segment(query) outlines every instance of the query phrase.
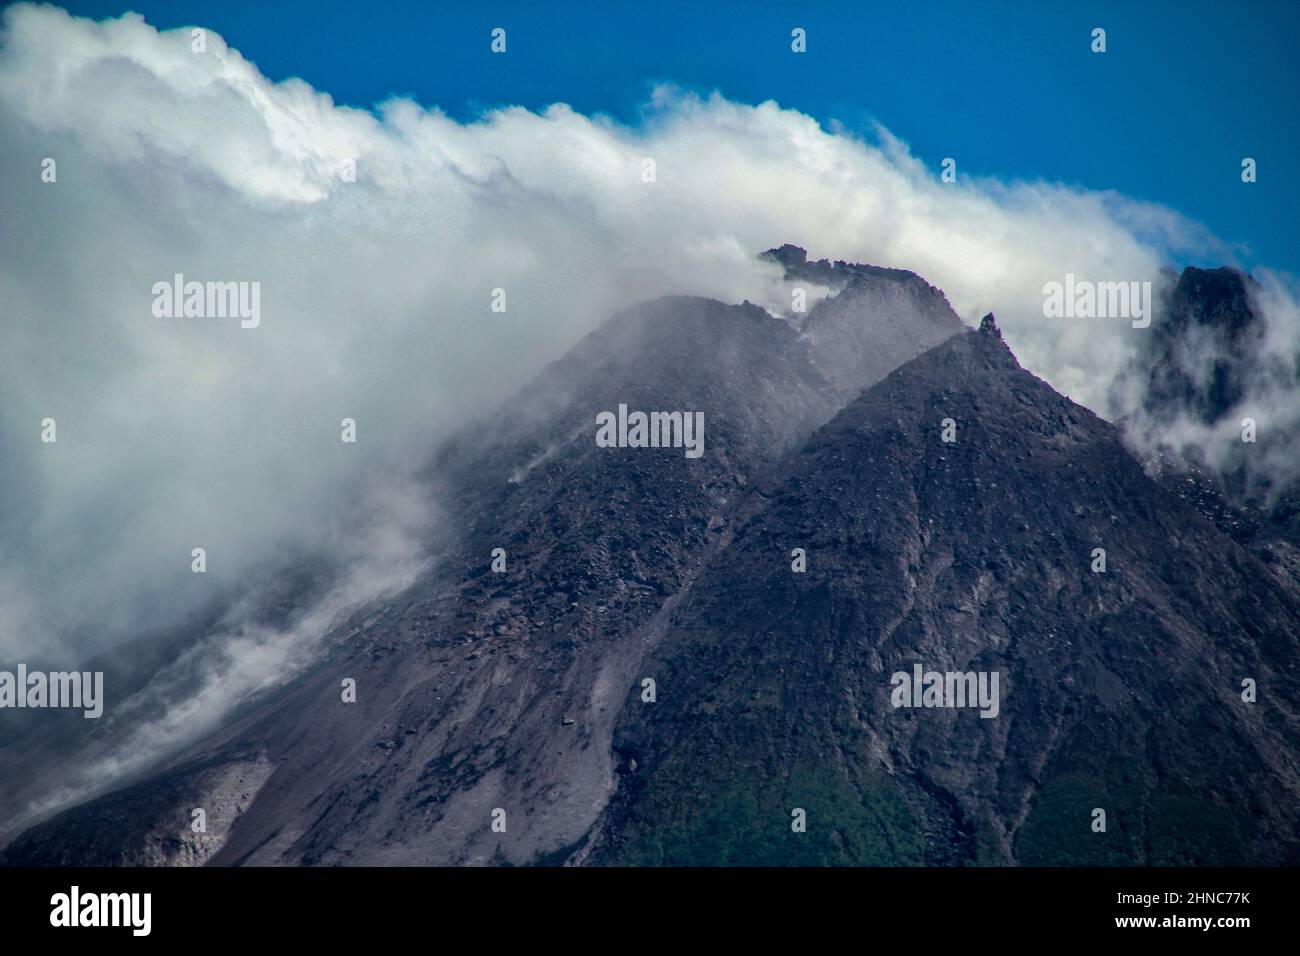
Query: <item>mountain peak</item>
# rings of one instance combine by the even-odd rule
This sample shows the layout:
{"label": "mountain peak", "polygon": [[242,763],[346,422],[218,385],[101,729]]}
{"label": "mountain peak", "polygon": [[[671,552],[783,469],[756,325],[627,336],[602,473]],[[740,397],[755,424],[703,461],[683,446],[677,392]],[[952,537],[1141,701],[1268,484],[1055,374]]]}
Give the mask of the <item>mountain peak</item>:
{"label": "mountain peak", "polygon": [[[1233,692],[1238,676],[1289,659],[1300,608],[1246,553],[1149,478],[1123,446],[1119,430],[1016,364],[991,318],[910,361],[867,390],[813,436],[730,541],[724,556],[701,571],[644,668],[675,693],[654,707],[625,707],[615,732],[615,752],[636,760],[611,805],[600,862],[641,865],[730,864],[960,865],[984,861],[1034,865],[1195,864],[1296,860],[1295,801],[1260,799],[1261,792],[1295,792],[1294,735],[1265,721],[1247,731]],[[912,711],[889,688],[921,666],[1001,680],[1000,714]],[[835,835],[784,842],[749,837],[791,805],[834,821]],[[1102,844],[1081,820],[1095,805],[1124,807],[1126,839]],[[785,556],[797,554],[809,562],[793,569]]]}
{"label": "mountain peak", "polygon": [[1231,340],[1257,325],[1257,315],[1251,303],[1256,284],[1252,277],[1230,266],[1207,269],[1189,266],[1183,270],[1172,292],[1169,311],[1172,327],[1179,328],[1195,325],[1221,329]]}
{"label": "mountain peak", "polygon": [[1001,333],[996,323],[993,313],[988,313],[982,319],[978,330],[980,334],[991,335],[1001,339]]}
{"label": "mountain peak", "polygon": [[787,243],[765,252],[759,257],[777,261],[787,268],[787,272],[806,264],[807,258],[806,250],[801,247]]}
{"label": "mountain peak", "polygon": [[1162,319],[1141,347],[1135,367],[1147,380],[1143,401],[1146,411],[1161,421],[1170,421],[1187,412],[1206,425],[1218,421],[1235,408],[1249,390],[1250,381],[1261,372],[1256,359],[1264,336],[1262,317],[1254,303],[1255,282],[1251,277],[1232,267],[1209,269],[1186,267],[1165,300]]}
{"label": "mountain peak", "polygon": [[1209,289],[1217,287],[1226,291],[1243,291],[1254,281],[1249,275],[1234,267],[1225,265],[1213,268],[1204,268],[1193,266],[1186,266],[1179,275],[1178,285],[1196,289]]}
{"label": "mountain peak", "polygon": [[834,288],[840,288],[851,284],[856,280],[875,279],[887,279],[925,291],[942,295],[940,291],[914,272],[908,270],[840,260],[832,261],[824,259],[809,262],[805,248],[787,243],[760,254],[759,258],[781,264],[785,271],[784,278],[788,280],[802,280]]}

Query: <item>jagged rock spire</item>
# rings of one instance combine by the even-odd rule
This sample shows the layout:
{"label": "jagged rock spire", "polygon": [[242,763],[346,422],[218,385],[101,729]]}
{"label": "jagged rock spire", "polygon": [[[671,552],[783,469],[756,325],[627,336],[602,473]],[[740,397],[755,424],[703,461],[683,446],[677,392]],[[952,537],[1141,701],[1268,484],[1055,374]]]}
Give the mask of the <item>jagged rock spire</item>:
{"label": "jagged rock spire", "polygon": [[1001,339],[1001,333],[996,323],[993,313],[988,313],[982,318],[978,331],[982,334],[991,334]]}

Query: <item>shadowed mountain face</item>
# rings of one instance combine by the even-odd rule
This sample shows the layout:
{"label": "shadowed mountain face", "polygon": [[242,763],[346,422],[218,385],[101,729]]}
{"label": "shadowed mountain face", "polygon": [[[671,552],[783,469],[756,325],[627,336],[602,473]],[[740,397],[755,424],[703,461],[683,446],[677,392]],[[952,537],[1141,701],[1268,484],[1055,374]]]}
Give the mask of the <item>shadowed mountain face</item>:
{"label": "shadowed mountain face", "polygon": [[[600,861],[660,864],[1150,863],[1275,862],[1297,860],[1297,660],[1300,608],[1257,560],[1154,483],[1124,449],[1117,430],[1020,368],[989,320],[981,331],[961,335],[892,373],[813,436],[770,498],[739,529],[726,553],[701,574],[646,667],[660,688],[656,703],[626,707],[614,737],[625,771],[593,858]],[[926,670],[999,674],[998,715],[983,718],[978,708],[894,708],[891,675]],[[1262,688],[1258,703],[1243,703],[1241,681],[1249,676]],[[1097,807],[1107,812],[1106,833],[1090,829]],[[793,571],[793,548],[807,553],[807,571]],[[795,809],[806,812],[806,833],[791,829]],[[1096,547],[1106,549],[1106,571],[1094,572]],[[952,419],[955,442],[943,442],[943,420]]]}
{"label": "shadowed mountain face", "polygon": [[[701,566],[727,542],[734,521],[753,506],[777,462],[842,407],[846,396],[964,326],[924,283],[910,284],[885,313],[868,309],[863,286],[898,284],[893,276],[863,278],[815,340],[760,309],[683,297],[659,300],[617,315],[519,393],[503,410],[442,448],[428,472],[453,520],[434,570],[399,598],[358,616],[332,641],[333,653],[304,676],[241,714],[225,730],[129,786],[53,818],[16,840],[6,851],[8,863],[521,863],[560,858],[585,840],[617,781],[610,739],[614,718],[632,694],[642,658]],[[681,448],[603,448],[596,445],[596,416],[624,405],[631,410],[704,413],[704,455],[689,459]],[[837,356],[861,327],[882,329],[880,346],[854,366]],[[207,809],[207,834],[192,833],[191,810]],[[504,835],[488,828],[497,807],[508,814]],[[356,680],[356,703],[341,702],[342,681]],[[493,551],[504,549],[505,571],[492,570]]]}
{"label": "shadowed mountain face", "polygon": [[[492,416],[439,451],[428,472],[452,518],[432,570],[405,593],[354,618],[307,673],[234,716],[224,730],[118,790],[46,820],[7,847],[7,864],[958,863],[1295,862],[1298,858],[1297,661],[1300,603],[1255,556],[1146,474],[1112,427],[1020,368],[991,320],[967,333],[938,292],[910,272],[808,261],[790,246],[772,251],[791,279],[836,290],[797,324],[753,308],[678,296],[616,315]],[[681,448],[597,447],[596,416],[619,409],[705,413],[704,455],[690,459]],[[895,674],[971,673],[971,689],[997,690],[981,707],[897,706]],[[189,828],[194,807],[207,810],[206,834]],[[1258,699],[1243,701],[1243,679],[1253,680]],[[355,681],[356,703],[342,702],[346,680]]]}
{"label": "shadowed mountain face", "polygon": [[[1181,274],[1128,373],[1142,384],[1142,406],[1133,427],[1139,429],[1138,447],[1157,450],[1148,464],[1170,491],[1194,506],[1225,532],[1254,550],[1280,580],[1300,596],[1300,476],[1295,449],[1300,445],[1300,355],[1273,346],[1265,314],[1258,304],[1259,286],[1252,278],[1230,267],[1208,270],[1189,267]],[[1189,434],[1196,438],[1185,447]]]}
{"label": "shadowed mountain face", "polygon": [[1179,414],[1191,414],[1202,423],[1211,424],[1230,412],[1247,394],[1249,376],[1259,374],[1256,353],[1262,340],[1262,322],[1251,302],[1254,284],[1251,278],[1230,267],[1208,270],[1190,267],[1182,272],[1166,303],[1162,321],[1155,325],[1142,359],[1143,373],[1148,379],[1144,403],[1148,412],[1168,422]]}

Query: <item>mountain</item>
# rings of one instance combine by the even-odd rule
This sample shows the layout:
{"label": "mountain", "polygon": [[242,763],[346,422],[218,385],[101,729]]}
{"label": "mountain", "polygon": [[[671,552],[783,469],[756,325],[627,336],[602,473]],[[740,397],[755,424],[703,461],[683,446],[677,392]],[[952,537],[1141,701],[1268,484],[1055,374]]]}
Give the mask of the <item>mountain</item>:
{"label": "mountain", "polygon": [[[989,317],[981,329],[952,339],[896,370],[810,438],[788,475],[738,530],[725,555],[700,574],[644,669],[657,680],[658,700],[625,708],[614,737],[624,772],[589,861],[646,864],[1194,864],[1300,861],[1300,727],[1297,723],[1300,602],[1276,584],[1258,560],[1150,479],[1124,447],[1119,431],[1019,367]],[[925,670],[1000,674],[1001,706],[989,720],[973,709],[893,708],[891,676]],[[1258,701],[1242,701],[1242,678],[1257,681]],[[806,833],[791,830],[795,808],[806,812]],[[1091,830],[1096,807],[1106,811],[1106,832]],[[807,571],[792,571],[795,548],[806,551]],[[1105,572],[1094,573],[1094,548],[1106,549]],[[955,442],[943,442],[943,420],[955,423]]]}
{"label": "mountain", "polygon": [[[835,293],[839,306],[814,305],[815,336],[759,309],[682,296],[658,300],[614,316],[499,410],[441,448],[426,473],[449,517],[433,570],[398,598],[354,617],[330,643],[331,654],[290,684],[239,714],[225,729],[123,788],[61,814],[28,831],[6,849],[7,864],[521,863],[560,858],[587,836],[618,778],[609,735],[644,655],[696,573],[724,544],[779,462],[843,405],[844,396],[964,327],[940,294],[901,275],[859,276]],[[692,459],[679,448],[601,448],[595,441],[597,415],[632,410],[704,413],[704,454]],[[879,327],[880,347],[846,363],[842,337]],[[190,831],[191,810],[208,810],[207,833]],[[487,827],[497,807],[508,813],[505,835]],[[356,680],[356,703],[341,703],[343,680]],[[504,549],[505,571],[491,569],[497,548]],[[889,300],[887,314],[870,304]]]}
{"label": "mountain", "polygon": [[[1292,863],[1300,861],[1297,661],[1300,601],[1249,542],[1240,541],[1143,467],[1120,431],[1021,368],[989,315],[977,331],[966,330],[937,289],[905,270],[808,260],[802,249],[787,245],[767,252],[791,281],[828,294],[807,312],[775,317],[760,308],[678,295],[617,314],[499,408],[437,450],[425,473],[446,513],[429,571],[405,592],[350,617],[298,678],[241,708],[221,730],[106,793],[31,827],[4,849],[6,865],[561,864],[923,864]],[[631,412],[703,413],[703,447],[604,447],[598,422],[612,416],[622,446]],[[207,832],[190,829],[193,809],[207,811]]]}

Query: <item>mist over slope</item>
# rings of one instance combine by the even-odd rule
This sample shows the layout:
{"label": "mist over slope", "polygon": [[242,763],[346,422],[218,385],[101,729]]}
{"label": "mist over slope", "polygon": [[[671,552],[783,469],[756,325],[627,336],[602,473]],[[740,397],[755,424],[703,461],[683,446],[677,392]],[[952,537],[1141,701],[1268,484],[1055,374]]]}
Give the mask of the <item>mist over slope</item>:
{"label": "mist over slope", "polygon": [[1114,384],[1128,441],[1171,492],[1188,501],[1235,540],[1251,548],[1282,582],[1300,594],[1300,406],[1300,328],[1295,311],[1282,304],[1270,283],[1226,267],[1212,270],[1186,268],[1168,294],[1158,324]]}
{"label": "mist over slope", "polygon": [[[66,666],[201,612],[217,594],[250,590],[262,576],[309,556],[344,556],[364,526],[396,557],[391,583],[366,575],[373,587],[400,586],[424,558],[419,543],[441,518],[414,471],[428,448],[487,413],[614,311],[664,294],[694,294],[788,312],[792,293],[780,263],[752,256],[781,236],[852,261],[906,265],[939,286],[968,324],[996,304],[1005,333],[1031,369],[1099,410],[1115,370],[1136,344],[1120,325],[1043,322],[1040,291],[1065,262],[1082,275],[1157,280],[1166,255],[1218,250],[1203,229],[1160,207],[1049,183],[1001,183],[969,176],[947,185],[883,128],[861,138],[770,102],[752,106],[665,87],[653,93],[640,126],[626,127],[558,104],[540,114],[506,107],[461,124],[434,108],[395,98],[370,111],[341,107],[300,79],[274,83],[211,30],[201,53],[186,30],[159,32],[135,14],[97,23],[52,7],[19,3],[4,10],[0,58],[0,173],[8,186],[0,192],[0,287],[6,343],[0,380],[0,475],[10,502],[0,519],[0,649],[14,658],[50,658]],[[178,274],[196,281],[260,282],[263,313],[256,329],[219,319],[159,319],[151,313],[151,287]],[[49,416],[60,425],[57,449],[36,442],[36,424]],[[204,578],[190,574],[188,554],[200,545],[213,557]],[[358,446],[339,446],[342,418],[358,422]],[[40,181],[44,159],[57,161],[57,181]],[[505,311],[493,312],[494,290],[503,290]]]}
{"label": "mist over slope", "polygon": [[[506,404],[492,427],[469,429],[446,444],[425,473],[448,503],[451,527],[429,573],[393,599],[372,603],[304,675],[138,782],[46,820],[6,848],[7,864],[852,863],[1175,863],[1294,861],[1295,674],[1300,602],[1255,556],[1146,474],[1115,429],[1020,368],[992,321],[966,332],[934,288],[905,271],[853,267],[836,293],[800,322],[690,296],[663,298],[615,316]],[[965,710],[899,711],[891,705],[889,675],[913,667],[1000,674],[1001,696],[989,719]],[[704,411],[706,454],[694,460],[677,448],[599,448],[593,437],[597,415],[617,407]],[[192,807],[207,807],[214,823],[203,836],[187,829]],[[809,813],[808,840],[791,839],[790,807]],[[1111,814],[1106,837],[1087,827],[1097,807]],[[1240,698],[1243,677],[1259,685],[1257,703]],[[343,703],[339,688],[356,680],[356,703]],[[510,821],[504,833],[489,826],[498,810]]]}
{"label": "mist over slope", "polygon": [[[812,339],[759,308],[680,296],[658,300],[614,316],[513,398],[495,419],[457,435],[435,458],[425,474],[449,509],[445,551],[433,554],[432,570],[394,600],[377,602],[351,625],[326,662],[142,783],[48,822],[10,849],[10,860],[61,858],[119,862],[484,862],[497,858],[523,864],[583,837],[614,783],[608,735],[626,685],[669,608],[774,464],[841,406],[849,380],[859,389],[925,347],[961,331],[962,323],[928,284],[863,276],[836,294],[839,321]],[[601,449],[593,441],[595,415],[622,405],[635,409],[677,409],[704,413],[704,455],[693,461],[678,450]],[[187,802],[202,806],[230,774],[271,766],[228,841],[178,839],[174,824]],[[483,799],[529,808],[543,823],[487,853],[476,815]],[[879,328],[881,343],[849,373],[845,337],[865,329]],[[338,689],[346,675],[359,681],[357,704],[343,708]],[[495,548],[505,549],[506,573],[487,570]],[[837,386],[818,370],[831,356],[841,380]],[[887,312],[863,308],[880,295],[893,304]],[[422,823],[398,832],[393,821],[413,815]]]}
{"label": "mist over slope", "polygon": [[[1166,272],[1167,261],[1232,255],[1207,231],[1164,207],[1058,184],[962,176],[948,184],[887,130],[845,131],[779,105],[658,87],[632,127],[557,104],[539,113],[506,106],[462,124],[433,106],[398,98],[365,110],[342,107],[301,79],[273,82],[214,32],[197,52],[187,30],[159,32],[135,14],[97,23],[46,5],[6,8],[0,45],[0,296],[5,347],[0,360],[0,664],[105,670],[109,704],[103,721],[7,714],[0,732],[0,843],[61,809],[113,794],[24,839],[23,859],[163,863],[438,859],[536,861],[589,837],[625,766],[609,750],[622,680],[665,633],[677,605],[809,437],[870,385],[996,306],[1002,333],[1026,369],[1100,415],[1123,419],[1130,447],[1161,480],[1292,589],[1300,579],[1293,436],[1300,312],[1285,276]],[[704,411],[707,449],[701,462],[598,456],[591,416],[620,406]],[[1101,280],[1151,281],[1162,296],[1156,325],[1045,319],[1042,287],[1068,271]],[[175,278],[260,283],[261,321],[157,316],[151,289]],[[477,801],[490,794],[538,807],[538,824],[499,846],[477,833]],[[588,728],[566,711],[577,747],[550,767],[555,689],[602,701]],[[340,678],[361,673],[381,682],[346,718],[333,709]],[[202,800],[226,823],[193,840],[175,822]],[[486,565],[497,546],[527,585],[507,586]],[[408,844],[394,821],[412,812],[430,828]],[[1241,448],[1240,417],[1259,420],[1259,444]],[[207,550],[206,573],[191,572],[192,548]],[[58,443],[39,440],[46,418],[58,421]],[[344,420],[357,423],[357,444],[339,441]],[[57,181],[41,181],[45,159],[57,160]]]}

